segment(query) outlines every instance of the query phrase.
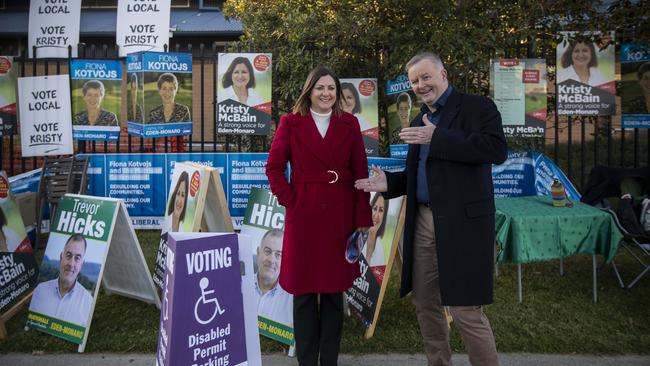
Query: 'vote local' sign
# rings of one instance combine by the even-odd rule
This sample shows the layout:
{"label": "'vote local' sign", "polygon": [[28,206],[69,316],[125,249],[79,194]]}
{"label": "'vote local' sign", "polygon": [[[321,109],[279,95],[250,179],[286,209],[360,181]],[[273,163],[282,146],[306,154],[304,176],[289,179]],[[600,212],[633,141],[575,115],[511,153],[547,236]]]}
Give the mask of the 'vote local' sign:
{"label": "'vote local' sign", "polygon": [[73,154],[71,118],[69,74],[50,76],[26,77],[18,79],[18,93],[21,97],[19,102],[21,121],[20,125],[22,157]]}
{"label": "'vote local' sign", "polygon": [[[77,57],[77,46],[79,42],[81,0],[31,0],[30,4],[28,38],[29,42],[28,49],[30,58],[36,57],[41,58],[55,57],[56,58],[68,58],[68,47],[71,46],[72,57]],[[34,48],[36,48],[36,55],[34,55]]]}

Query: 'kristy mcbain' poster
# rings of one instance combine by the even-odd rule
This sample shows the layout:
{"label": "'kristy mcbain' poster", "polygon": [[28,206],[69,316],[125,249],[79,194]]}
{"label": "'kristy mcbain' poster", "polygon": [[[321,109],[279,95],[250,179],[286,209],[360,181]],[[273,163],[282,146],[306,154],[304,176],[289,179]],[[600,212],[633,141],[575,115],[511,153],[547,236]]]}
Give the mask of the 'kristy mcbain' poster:
{"label": "'kristy mcbain' poster", "polygon": [[556,62],[557,115],[580,115],[584,116],[611,115],[615,113],[615,84],[614,77],[615,57],[614,32],[605,33],[597,32],[590,33],[562,32],[561,39],[557,45]]}
{"label": "'kristy mcbain' poster", "polygon": [[218,60],[216,127],[217,133],[224,134],[249,135],[265,135],[269,133],[271,120],[272,82],[272,55],[267,53],[220,53]]}

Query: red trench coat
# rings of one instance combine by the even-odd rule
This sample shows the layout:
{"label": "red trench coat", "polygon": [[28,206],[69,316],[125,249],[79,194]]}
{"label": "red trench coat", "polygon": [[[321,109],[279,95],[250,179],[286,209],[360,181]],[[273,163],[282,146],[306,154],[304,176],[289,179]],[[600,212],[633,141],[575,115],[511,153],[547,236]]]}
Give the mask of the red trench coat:
{"label": "red trench coat", "polygon": [[[368,177],[368,169],[363,140],[357,118],[347,113],[336,117],[333,113],[324,139],[320,134],[311,115],[305,116],[290,113],[282,117],[270,150],[265,172],[270,182],[271,190],[286,209],[285,228],[280,276],[279,280],[282,287],[291,294],[318,293],[338,293],[347,290],[360,273],[358,263],[349,264],[344,257],[346,239],[358,227],[372,227],[371,210],[369,204],[369,194],[355,189],[353,180]],[[284,177],[288,161],[291,167],[291,183]],[[330,184],[337,176],[339,181]]]}

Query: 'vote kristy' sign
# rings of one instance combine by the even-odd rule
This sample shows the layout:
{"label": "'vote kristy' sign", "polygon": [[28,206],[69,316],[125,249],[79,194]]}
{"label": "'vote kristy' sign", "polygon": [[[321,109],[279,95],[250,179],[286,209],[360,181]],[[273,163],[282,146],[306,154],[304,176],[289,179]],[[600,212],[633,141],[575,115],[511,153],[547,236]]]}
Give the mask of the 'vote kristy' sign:
{"label": "'vote kristy' sign", "polygon": [[120,57],[125,57],[128,53],[132,53],[140,51],[165,51],[164,47],[169,41],[169,33],[171,0],[119,0],[118,5],[117,27],[116,34],[116,42],[120,48]]}
{"label": "'vote kristy' sign", "polygon": [[[32,0],[30,5],[28,38],[29,40],[29,57],[47,58],[49,57],[64,58],[68,58],[68,46],[72,46],[72,57],[77,57],[77,45],[79,41],[80,19],[81,0]],[[34,47],[36,47],[36,55],[34,55]]]}
{"label": "'vote kristy' sign", "polygon": [[21,97],[19,102],[21,121],[20,126],[22,157],[73,154],[70,104],[70,92],[69,75],[26,77],[18,79],[18,92]]}

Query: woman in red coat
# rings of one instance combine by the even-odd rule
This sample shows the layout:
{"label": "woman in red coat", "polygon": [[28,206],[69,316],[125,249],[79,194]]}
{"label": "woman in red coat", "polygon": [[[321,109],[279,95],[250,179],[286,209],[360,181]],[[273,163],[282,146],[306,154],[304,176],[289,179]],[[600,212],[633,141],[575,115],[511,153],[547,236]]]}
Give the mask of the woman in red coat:
{"label": "woman in red coat", "polygon": [[[346,239],[356,230],[365,230],[372,225],[369,194],[354,189],[354,180],[368,176],[367,161],[360,128],[356,117],[342,110],[341,102],[343,98],[339,80],[332,71],[324,67],[318,67],[311,71],[292,112],[282,117],[270,150],[266,168],[272,191],[286,210],[285,231],[283,245],[283,255],[279,280],[282,288],[294,295],[294,330],[298,362],[302,366],[316,366],[320,355],[320,365],[327,366],[337,364],[343,320],[343,294],[360,274],[358,263],[350,264],[345,259]],[[288,161],[291,167],[291,178],[288,182],[285,175]]]}

